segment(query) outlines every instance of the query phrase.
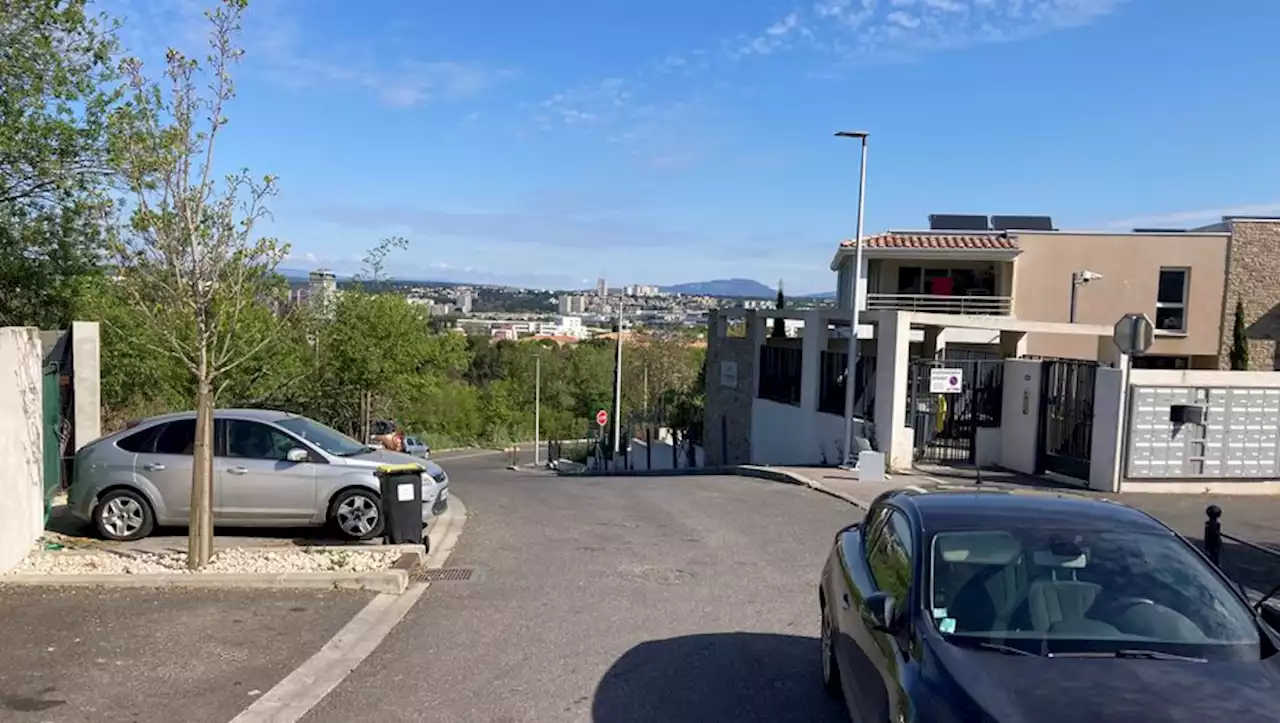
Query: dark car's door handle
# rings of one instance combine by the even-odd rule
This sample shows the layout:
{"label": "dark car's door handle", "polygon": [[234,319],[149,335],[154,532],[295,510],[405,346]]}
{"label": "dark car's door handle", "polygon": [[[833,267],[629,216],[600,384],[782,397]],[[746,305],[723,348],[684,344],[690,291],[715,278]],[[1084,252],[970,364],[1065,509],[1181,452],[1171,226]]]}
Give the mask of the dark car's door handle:
{"label": "dark car's door handle", "polygon": [[228,469],[228,473],[236,475],[242,475],[247,474],[248,470],[242,466],[236,466]]}
{"label": "dark car's door handle", "polygon": [[850,610],[851,606],[849,595],[847,593],[843,593],[841,601],[843,611],[844,610]]}
{"label": "dark car's door handle", "polygon": [[143,469],[150,471],[161,471],[165,470],[165,465],[160,463],[149,463],[143,465]]}

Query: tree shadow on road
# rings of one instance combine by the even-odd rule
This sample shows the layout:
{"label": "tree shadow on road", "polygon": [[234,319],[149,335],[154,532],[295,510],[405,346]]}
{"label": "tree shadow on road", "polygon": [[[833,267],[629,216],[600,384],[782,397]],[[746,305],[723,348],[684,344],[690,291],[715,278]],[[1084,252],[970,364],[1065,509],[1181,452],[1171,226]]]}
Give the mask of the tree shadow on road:
{"label": "tree shadow on road", "polygon": [[707,723],[718,721],[777,723],[788,721],[811,723],[849,720],[841,705],[826,696],[820,681],[820,644],[816,638],[785,635],[746,633],[725,633],[688,636],[642,643],[628,651],[612,665],[596,687],[591,718],[596,723],[652,722],[657,723]]}

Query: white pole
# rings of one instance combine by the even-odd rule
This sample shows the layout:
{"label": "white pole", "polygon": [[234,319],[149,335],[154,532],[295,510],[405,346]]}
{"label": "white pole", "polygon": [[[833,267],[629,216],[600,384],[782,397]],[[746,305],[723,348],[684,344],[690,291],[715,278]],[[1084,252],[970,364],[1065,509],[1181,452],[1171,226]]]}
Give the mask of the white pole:
{"label": "white pole", "polygon": [[850,468],[856,468],[857,457],[854,451],[854,416],[855,394],[859,357],[858,329],[860,316],[859,304],[862,288],[864,190],[866,181],[867,147],[867,133],[860,133],[854,136],[860,138],[861,144],[860,173],[858,191],[858,201],[856,221],[855,254],[852,271],[851,310],[849,346],[847,356],[845,407],[844,466]]}
{"label": "white pole", "polygon": [[540,365],[541,359],[540,354],[536,356],[535,367],[535,438],[534,463],[535,467],[539,466],[540,462]]}
{"label": "white pole", "polygon": [[622,385],[622,340],[623,314],[621,301],[619,301],[618,320],[618,329],[616,347],[614,393],[613,426],[613,452],[614,460],[610,460],[612,465],[620,451],[621,435],[621,421],[620,417]]}

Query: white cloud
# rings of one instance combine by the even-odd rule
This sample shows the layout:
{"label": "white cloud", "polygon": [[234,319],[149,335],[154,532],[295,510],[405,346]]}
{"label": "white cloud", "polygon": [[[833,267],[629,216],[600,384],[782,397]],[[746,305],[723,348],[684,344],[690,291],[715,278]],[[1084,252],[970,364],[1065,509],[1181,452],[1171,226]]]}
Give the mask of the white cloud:
{"label": "white cloud", "polygon": [[1160,215],[1141,216],[1104,223],[1105,228],[1156,228],[1177,227],[1200,224],[1206,224],[1218,221],[1225,216],[1256,216],[1263,217],[1280,215],[1280,201],[1275,202],[1174,212]]}
{"label": "white cloud", "polygon": [[[730,54],[734,58],[771,55],[786,49],[804,49],[854,64],[907,58],[926,53],[988,43],[1021,40],[1064,29],[1088,24],[1112,13],[1129,0],[817,0],[804,11],[791,11],[759,33],[739,38]],[[786,28],[785,43],[779,40],[779,28]]]}
{"label": "white cloud", "polygon": [[[381,102],[394,107],[409,107],[432,101],[446,101],[472,97],[514,76],[512,70],[469,61],[384,54],[382,39],[374,38],[357,45],[338,45],[307,32],[302,23],[311,8],[302,0],[254,0],[244,14],[240,42],[245,51],[246,72],[261,72],[278,83],[291,87],[354,87],[373,93]],[[125,22],[121,35],[127,49],[154,67],[162,64],[166,47],[173,45],[194,58],[203,58],[207,52],[210,24],[203,15],[209,0],[97,0],[100,8]]]}

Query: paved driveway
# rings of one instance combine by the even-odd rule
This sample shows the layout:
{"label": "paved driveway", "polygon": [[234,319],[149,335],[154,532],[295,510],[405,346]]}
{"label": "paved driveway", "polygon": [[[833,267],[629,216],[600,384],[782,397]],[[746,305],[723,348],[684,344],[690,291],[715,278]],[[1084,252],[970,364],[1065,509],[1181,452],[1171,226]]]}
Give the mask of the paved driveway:
{"label": "paved driveway", "polygon": [[348,592],[112,589],[0,587],[0,637],[5,651],[0,657],[0,720],[15,723],[96,723],[103,720],[136,723],[170,723],[174,721],[225,722],[312,655],[370,599],[370,595]]}
{"label": "paved driveway", "polygon": [[826,698],[820,684],[816,582],[832,534],[858,515],[850,506],[805,488],[734,477],[574,479],[502,470],[500,460],[473,459],[448,467],[457,492],[468,504],[469,521],[449,566],[474,570],[471,580],[436,583],[378,649],[304,719],[318,723],[337,720],[521,722],[728,721],[842,721],[844,711]]}

